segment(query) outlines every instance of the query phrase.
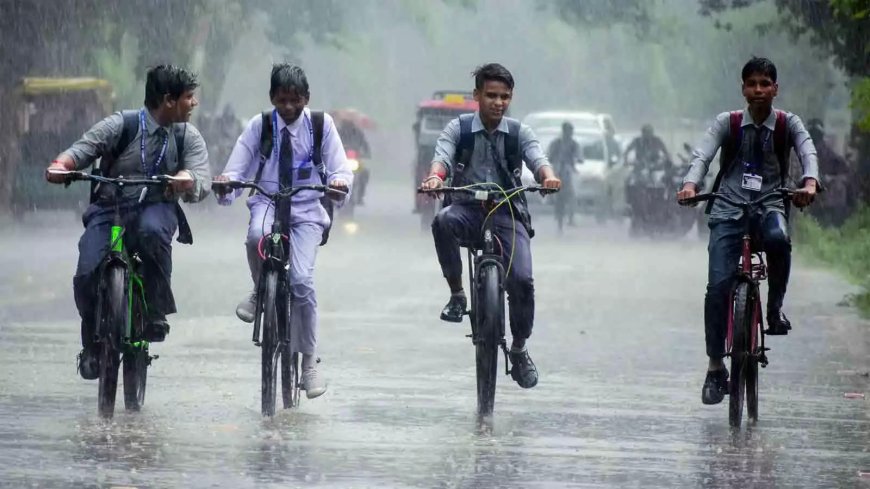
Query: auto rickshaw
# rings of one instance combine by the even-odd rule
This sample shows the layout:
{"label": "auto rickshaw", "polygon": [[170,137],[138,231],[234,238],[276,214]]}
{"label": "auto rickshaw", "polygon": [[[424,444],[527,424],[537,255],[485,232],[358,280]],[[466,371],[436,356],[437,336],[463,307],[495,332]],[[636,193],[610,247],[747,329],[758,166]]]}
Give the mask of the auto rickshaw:
{"label": "auto rickshaw", "polygon": [[21,159],[10,167],[14,181],[10,203],[13,216],[20,220],[27,212],[45,209],[73,209],[77,211],[85,208],[90,201],[87,186],[72,188],[46,184],[44,178],[45,168],[55,156],[81,137],[88,128],[111,112],[114,98],[113,88],[108,81],[95,78],[50,78],[31,77],[22,79],[19,89],[20,100],[23,105],[19,142]]}
{"label": "auto rickshaw", "polygon": [[[435,144],[439,136],[447,124],[461,114],[474,112],[478,111],[478,104],[473,98],[472,92],[464,91],[436,91],[431,98],[423,101],[418,104],[416,120],[413,126],[414,136],[417,153],[413,175],[413,188],[416,189],[429,172],[431,162],[434,156]],[[420,214],[421,220],[421,226],[425,229],[430,225],[436,211],[436,201],[427,196],[418,194],[415,190],[415,212]]]}

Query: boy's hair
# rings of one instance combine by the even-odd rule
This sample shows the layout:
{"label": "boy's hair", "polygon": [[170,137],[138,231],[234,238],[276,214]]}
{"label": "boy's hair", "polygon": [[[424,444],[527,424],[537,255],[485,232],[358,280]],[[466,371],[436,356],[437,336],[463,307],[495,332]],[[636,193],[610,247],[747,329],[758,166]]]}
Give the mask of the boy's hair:
{"label": "boy's hair", "polygon": [[514,87],[514,80],[510,71],[500,64],[496,63],[490,63],[477,67],[473,73],[475,80],[475,88],[482,91],[485,81],[499,81],[505,83],[512,91]]}
{"label": "boy's hair", "polygon": [[147,108],[152,109],[156,109],[163,101],[164,95],[168,94],[172,100],[176,100],[182,96],[187,91],[196,89],[199,86],[196,74],[176,66],[172,65],[159,65],[149,69],[146,75],[145,98],[144,103]]}
{"label": "boy's hair", "polygon": [[271,99],[275,96],[279,89],[291,90],[295,90],[298,95],[306,98],[310,98],[309,86],[306,74],[301,67],[287,63],[273,64],[271,75],[271,81],[269,94]]}
{"label": "boy's hair", "polygon": [[754,74],[759,74],[770,77],[773,82],[777,83],[777,71],[776,67],[772,61],[766,58],[760,57],[752,57],[744,66],[742,70],[742,80],[745,82],[748,77]]}

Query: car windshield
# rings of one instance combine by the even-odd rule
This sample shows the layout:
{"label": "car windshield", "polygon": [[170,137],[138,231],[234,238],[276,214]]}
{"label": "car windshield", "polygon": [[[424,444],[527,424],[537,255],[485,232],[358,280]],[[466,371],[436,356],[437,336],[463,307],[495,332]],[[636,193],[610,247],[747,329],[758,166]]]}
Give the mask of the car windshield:
{"label": "car windshield", "polygon": [[562,115],[554,114],[531,114],[522,121],[536,131],[555,128],[559,130],[564,122],[570,122],[574,127],[575,131],[590,130],[600,130],[599,122],[596,118],[588,115],[576,115],[566,114]]}
{"label": "car windshield", "polygon": [[423,114],[422,128],[427,131],[442,131],[448,123],[459,115],[459,112],[447,111],[435,111],[433,112],[428,112]]}
{"label": "car windshield", "polygon": [[[604,142],[603,135],[593,134],[595,133],[579,134],[575,133],[573,138],[581,147],[583,154],[583,158],[587,160],[604,160]],[[544,130],[537,134],[540,143],[543,148],[549,148],[550,144],[561,135],[561,129],[558,131],[551,130]]]}

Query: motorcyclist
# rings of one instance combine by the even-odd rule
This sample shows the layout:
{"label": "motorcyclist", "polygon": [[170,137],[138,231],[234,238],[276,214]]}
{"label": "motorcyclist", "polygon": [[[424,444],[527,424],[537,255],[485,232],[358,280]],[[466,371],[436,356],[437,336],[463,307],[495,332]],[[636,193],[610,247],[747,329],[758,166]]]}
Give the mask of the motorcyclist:
{"label": "motorcyclist", "polygon": [[563,229],[563,222],[566,216],[568,225],[573,227],[576,203],[573,188],[573,176],[577,171],[574,165],[582,161],[582,151],[580,145],[573,139],[574,127],[570,122],[564,122],[562,126],[562,136],[552,141],[548,149],[548,158],[562,182],[562,188],[556,196],[555,207],[555,213],[560,233]]}
{"label": "motorcyclist", "polygon": [[637,170],[650,169],[656,169],[660,165],[666,165],[671,162],[671,157],[664,143],[659,137],[654,134],[654,130],[652,124],[646,124],[642,126],[641,135],[633,140],[626,149],[623,156],[624,161],[628,162],[628,155],[633,151],[635,154],[634,165]]}

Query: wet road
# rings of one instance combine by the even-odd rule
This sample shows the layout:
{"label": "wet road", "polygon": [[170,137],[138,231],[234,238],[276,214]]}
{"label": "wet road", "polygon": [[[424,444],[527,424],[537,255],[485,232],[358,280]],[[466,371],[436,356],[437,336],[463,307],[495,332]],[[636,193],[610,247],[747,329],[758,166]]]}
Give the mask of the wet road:
{"label": "wet road", "polygon": [[851,289],[840,278],[797,264],[786,308],[796,326],[791,336],[771,339],[771,366],[761,372],[761,420],[756,427],[734,431],[728,428],[726,404],[709,408],[699,403],[705,365],[701,317],[706,258],[704,245],[692,237],[678,242],[627,241],[619,226],[595,227],[588,220],[558,241],[547,216],[537,215],[538,236],[533,243],[538,298],[536,331],[529,345],[542,377],[537,389],[522,391],[506,377],[500,377],[494,420],[482,423],[476,420],[472,346],[465,336],[467,327],[439,322],[436,316],[446,297],[429,236],[421,234],[400,187],[372,184],[370,206],[358,210],[356,235],[337,228],[333,242],[320,253],[317,276],[321,314],[321,367],[331,383],[328,395],[266,421],[259,416],[259,351],[250,343],[250,330],[232,315],[235,305],[249,287],[242,245],[246,215],[244,207],[190,213],[197,245],[175,247],[175,289],[180,309],[167,342],[152,348],[160,357],[151,370],[145,410],[133,416],[119,412],[110,424],[96,417],[96,383],[81,380],[74,369],[80,337],[70,288],[80,228],[71,214],[40,215],[19,228],[4,224],[0,251],[0,487],[641,487],[870,487],[858,472],[870,469],[870,421],[865,400],[844,398],[844,392],[864,392],[868,386],[868,326],[851,311],[834,305]]}

